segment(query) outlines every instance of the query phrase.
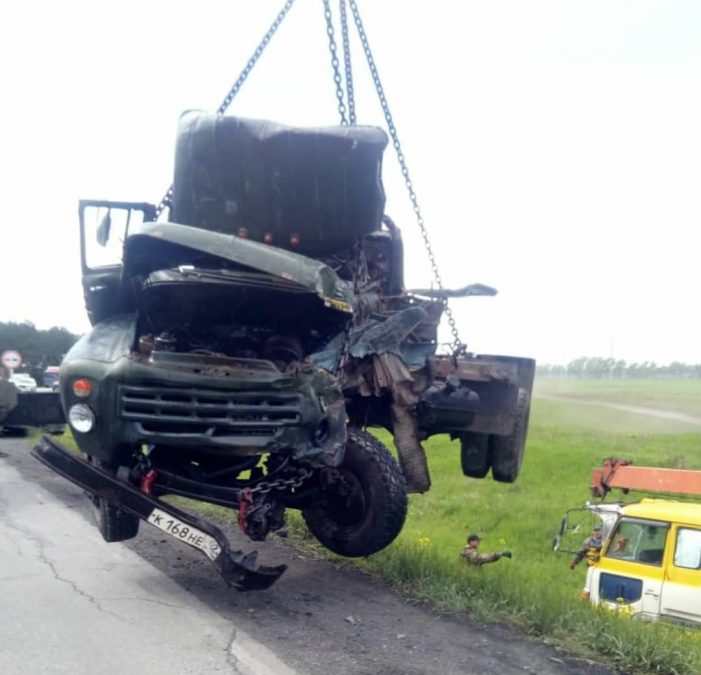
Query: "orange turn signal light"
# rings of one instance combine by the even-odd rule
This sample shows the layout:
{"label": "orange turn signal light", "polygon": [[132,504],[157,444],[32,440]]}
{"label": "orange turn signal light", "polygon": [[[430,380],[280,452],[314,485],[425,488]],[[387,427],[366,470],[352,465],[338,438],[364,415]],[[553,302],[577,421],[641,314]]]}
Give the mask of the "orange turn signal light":
{"label": "orange turn signal light", "polygon": [[72,390],[75,396],[82,398],[87,398],[91,394],[92,390],[92,386],[89,380],[84,378],[76,379],[72,384]]}

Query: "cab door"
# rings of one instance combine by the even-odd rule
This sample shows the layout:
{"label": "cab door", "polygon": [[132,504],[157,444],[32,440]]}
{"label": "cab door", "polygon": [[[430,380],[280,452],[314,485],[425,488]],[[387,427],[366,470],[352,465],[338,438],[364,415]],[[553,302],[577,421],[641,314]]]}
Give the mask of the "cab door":
{"label": "cab door", "polygon": [[662,588],[660,608],[660,613],[680,620],[701,623],[701,527],[675,524],[672,531],[671,536],[674,543],[673,555],[669,556],[665,566],[665,576]]}
{"label": "cab door", "polygon": [[604,552],[596,566],[597,570],[592,579],[592,601],[636,615],[655,617],[659,615],[662,589],[664,581],[664,570],[663,563],[668,546],[670,523],[623,516],[620,520],[605,546]]}
{"label": "cab door", "polygon": [[82,279],[86,309],[92,324],[97,323],[110,316],[129,311],[130,296],[127,289],[123,288],[121,276],[122,270],[122,255],[126,236],[146,220],[155,220],[155,209],[151,204],[98,200],[81,200],[79,204],[81,243]]}

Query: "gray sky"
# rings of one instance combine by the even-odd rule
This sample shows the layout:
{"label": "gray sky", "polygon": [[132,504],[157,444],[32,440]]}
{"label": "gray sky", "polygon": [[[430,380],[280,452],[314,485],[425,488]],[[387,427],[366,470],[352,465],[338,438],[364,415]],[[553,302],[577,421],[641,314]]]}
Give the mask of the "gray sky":
{"label": "gray sky", "polygon": [[[526,355],[550,362],[564,362],[585,354],[640,360],[699,362],[701,242],[701,2],[668,0],[494,1],[449,0],[411,3],[399,0],[358,0],[446,286],[479,281],[499,288],[498,297],[457,300],[452,304],[464,340],[476,352]],[[0,29],[3,71],[1,175],[4,218],[0,268],[0,320],[31,320],[39,326],[64,325],[77,333],[87,330],[80,285],[77,216],[78,198],[102,198],[157,202],[171,180],[175,125],[180,112],[188,108],[215,109],[281,6],[283,0],[229,0],[113,2],[109,0],[23,0]],[[337,116],[321,0],[299,0],[228,112],[302,125],[335,124]],[[392,151],[384,158],[388,212],[402,226],[407,253],[407,286],[431,283],[426,257]],[[354,55],[359,123],[383,122],[357,42]]]}

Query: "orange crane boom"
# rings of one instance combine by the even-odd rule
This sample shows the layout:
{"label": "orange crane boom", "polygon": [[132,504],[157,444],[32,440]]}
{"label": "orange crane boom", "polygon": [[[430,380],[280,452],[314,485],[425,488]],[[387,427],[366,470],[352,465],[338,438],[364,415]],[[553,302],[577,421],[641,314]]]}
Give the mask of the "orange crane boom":
{"label": "orange crane boom", "polygon": [[635,466],[628,460],[610,458],[603,461],[603,468],[593,469],[591,487],[593,495],[597,497],[604,497],[612,488],[618,488],[626,492],[630,490],[637,490],[673,494],[701,496],[701,471],[650,467],[641,467]]}

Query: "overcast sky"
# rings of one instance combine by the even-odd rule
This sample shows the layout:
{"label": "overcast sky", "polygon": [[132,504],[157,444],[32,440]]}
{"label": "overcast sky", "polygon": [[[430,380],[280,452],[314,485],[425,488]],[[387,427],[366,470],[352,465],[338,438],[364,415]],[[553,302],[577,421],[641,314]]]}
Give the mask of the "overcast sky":
{"label": "overcast sky", "polygon": [[[448,1],[358,0],[446,286],[480,282],[499,288],[499,296],[453,301],[462,337],[473,351],[533,356],[544,362],[564,362],[584,354],[641,360],[699,362],[701,267],[701,3],[694,0]],[[2,238],[0,264],[0,321],[31,321],[42,328],[61,324],[78,333],[88,329],[80,284],[77,199],[98,198],[157,202],[171,181],[176,119],[185,108],[215,110],[280,7],[283,0],[116,1],[104,0],[25,1],[15,4],[0,29],[2,67]],[[338,121],[321,0],[298,0],[229,112],[301,125],[334,124]],[[430,284],[430,270],[391,147],[384,158],[388,211],[404,230],[408,287]],[[357,41],[353,43],[359,123],[383,123]]]}

